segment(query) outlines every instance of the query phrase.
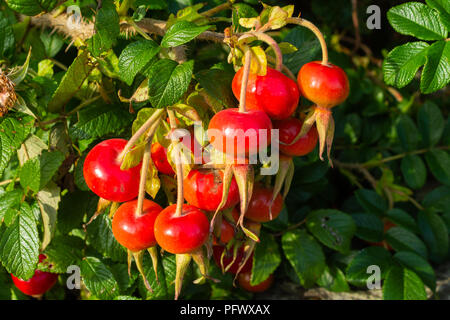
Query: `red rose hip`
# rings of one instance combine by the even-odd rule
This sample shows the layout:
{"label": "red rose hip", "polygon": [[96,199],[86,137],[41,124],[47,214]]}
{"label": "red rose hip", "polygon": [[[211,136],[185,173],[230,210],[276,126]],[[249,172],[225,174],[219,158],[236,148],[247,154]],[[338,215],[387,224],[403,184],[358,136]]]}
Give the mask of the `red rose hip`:
{"label": "red rose hip", "polygon": [[273,203],[271,208],[272,212],[272,218],[270,215],[270,207],[273,195],[273,188],[266,188],[259,185],[256,185],[253,191],[245,217],[246,218],[255,222],[267,222],[276,219],[282,210],[283,206],[283,199],[279,193]]}
{"label": "red rose hip", "polygon": [[279,129],[279,148],[282,153],[289,156],[302,156],[307,154],[314,150],[317,144],[318,140],[318,133],[316,127],[314,126],[308,131],[306,135],[298,139],[295,143],[291,144],[300,132],[302,127],[303,123],[302,121],[296,118],[289,118],[284,120],[274,121],[274,129]]}
{"label": "red rose hip", "polygon": [[256,285],[251,285],[251,272],[246,272],[244,273],[240,273],[238,277],[238,282],[240,286],[240,287],[249,292],[257,293],[258,292],[263,292],[270,288],[273,283],[274,277],[272,273],[267,279]]}
{"label": "red rose hip", "polygon": [[[292,115],[298,105],[300,94],[297,83],[277,70],[268,67],[267,72],[265,76],[260,76],[256,74],[249,74],[249,78],[247,87],[246,102],[246,106],[248,110],[259,110],[263,111],[272,119],[285,119]],[[234,76],[232,84],[232,91],[239,101],[243,72],[243,67]]]}
{"label": "red rose hip", "polygon": [[209,222],[205,214],[198,208],[191,205],[183,205],[182,213],[180,216],[176,216],[176,205],[174,204],[164,209],[158,216],[155,222],[154,231],[157,242],[165,251],[176,254],[190,253],[198,249],[204,244],[208,237],[209,233]]}
{"label": "red rose hip", "polygon": [[256,154],[260,149],[264,149],[270,144],[272,124],[270,119],[265,112],[258,110],[250,110],[245,112],[241,112],[236,108],[229,108],[221,111],[214,115],[209,124],[208,131],[208,136],[213,147],[219,151],[238,158],[251,154]]}
{"label": "red rose hip", "polygon": [[[188,175],[184,180],[184,199],[190,204],[206,211],[215,211],[218,207],[222,199],[223,185],[223,172],[219,170],[214,170],[196,169],[190,171]],[[239,192],[237,184],[233,176],[231,183],[226,203],[222,209],[226,209],[235,206],[239,201]]]}
{"label": "red rose hip", "polygon": [[326,108],[331,108],[343,102],[348,97],[349,91],[349,82],[346,74],[340,67],[330,64],[324,65],[319,61],[314,61],[303,65],[298,74],[297,81],[302,95],[319,106]]}
{"label": "red rose hip", "polygon": [[163,209],[156,203],[150,200],[145,199],[143,203],[143,212],[139,216],[136,211],[138,201],[136,200],[130,201],[123,204],[118,208],[114,215],[112,222],[112,231],[114,236],[119,243],[131,251],[135,252],[149,248],[157,244],[154,233],[154,224],[158,215]]}
{"label": "red rose hip", "polygon": [[169,162],[167,158],[167,149],[163,147],[160,143],[156,142],[152,144],[151,149],[151,157],[154,164],[157,169],[160,173],[165,174],[171,176],[175,175],[175,172]]}
{"label": "red rose hip", "polygon": [[100,197],[107,200],[117,202],[123,202],[131,200],[137,197],[138,193],[141,164],[126,170],[121,170],[119,156],[127,143],[125,139],[110,139],[97,144],[88,154],[85,160],[83,168],[83,172],[86,183],[91,190]]}
{"label": "red rose hip", "polygon": [[[58,280],[58,274],[36,270],[34,274],[30,279],[26,280],[21,279],[16,277],[12,274],[11,275],[13,282],[18,289],[25,294],[30,296],[34,296],[41,295],[50,290]],[[41,262],[47,258],[44,254],[39,254],[39,262]]]}

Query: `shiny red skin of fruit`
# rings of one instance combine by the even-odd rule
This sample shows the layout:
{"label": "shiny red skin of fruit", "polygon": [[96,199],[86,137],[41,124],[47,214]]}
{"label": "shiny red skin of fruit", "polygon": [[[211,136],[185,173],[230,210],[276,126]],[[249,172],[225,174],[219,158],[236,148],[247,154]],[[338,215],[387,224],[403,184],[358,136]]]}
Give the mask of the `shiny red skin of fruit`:
{"label": "shiny red skin of fruit", "polygon": [[[218,151],[237,157],[258,153],[260,148],[264,149],[270,144],[271,136],[272,124],[270,119],[265,112],[258,110],[251,110],[241,113],[238,108],[230,108],[221,111],[215,114],[210,121],[208,129],[215,129],[219,131],[219,136],[215,137],[208,131],[208,135],[211,143]],[[259,138],[260,134],[259,130],[266,130],[267,142],[266,144],[260,144]],[[232,145],[234,145],[233,150],[227,150],[227,140],[230,140]],[[244,148],[238,148],[238,143],[240,140],[245,141],[245,145],[241,146]],[[246,134],[244,139],[239,139],[245,132]],[[254,137],[256,137],[255,142],[257,143],[251,143]],[[253,131],[246,131],[248,130],[254,130],[252,134],[248,135]]]}
{"label": "shiny red skin of fruit", "polygon": [[141,164],[127,170],[121,170],[118,156],[125,146],[127,141],[123,139],[109,139],[97,144],[88,154],[84,163],[83,172],[86,183],[91,190],[100,197],[107,200],[117,202],[123,202],[131,200],[137,197],[138,193]]}
{"label": "shiny red skin of fruit", "polygon": [[[213,170],[195,169],[190,171],[188,175],[184,180],[184,199],[190,204],[206,211],[215,211],[219,205],[222,199],[223,185],[223,172],[219,170]],[[235,206],[240,201],[238,187],[234,177],[233,176],[231,183],[227,200],[222,210]]]}
{"label": "shiny red skin of fruit", "polygon": [[[215,236],[213,238],[213,245],[214,245],[227,244],[234,237],[235,233],[235,229],[231,223],[226,220],[224,216],[222,216],[221,230],[220,235],[220,244],[219,243],[219,242]],[[234,224],[235,222],[235,225],[239,218],[239,212],[236,207],[233,209],[231,213],[234,220]]]}
{"label": "shiny red skin of fruit", "polygon": [[137,252],[151,247],[157,244],[154,233],[154,224],[158,214],[164,209],[156,203],[150,200],[145,199],[143,203],[143,211],[141,215],[136,215],[137,200],[130,201],[123,204],[118,208],[114,215],[112,222],[112,231],[115,238],[121,245],[134,252]]}
{"label": "shiny red skin of fruit", "polygon": [[251,272],[246,272],[244,273],[240,273],[238,276],[238,282],[240,286],[240,287],[249,292],[257,293],[258,292],[263,292],[270,288],[273,283],[274,277],[273,273],[265,280],[262,282],[256,285],[251,285],[250,280],[251,282]]}
{"label": "shiny red skin of fruit", "polygon": [[343,102],[348,97],[349,91],[349,82],[346,74],[340,67],[330,64],[324,65],[319,61],[314,61],[303,65],[298,74],[297,81],[299,87],[302,95],[319,106],[326,108],[331,108]]}
{"label": "shiny red skin of fruit", "polygon": [[160,143],[156,142],[152,144],[151,149],[151,157],[154,164],[157,169],[160,173],[165,174],[170,176],[174,176],[175,172],[169,162],[167,158],[167,149],[163,147]]}
{"label": "shiny red skin of fruit", "polygon": [[183,211],[180,217],[175,216],[176,210],[176,205],[174,204],[164,209],[158,216],[155,222],[154,231],[157,242],[164,250],[174,254],[190,253],[198,249],[204,244],[208,237],[209,233],[209,222],[205,214],[197,207],[190,205],[183,205]]}
{"label": "shiny red skin of fruit", "polygon": [[[237,251],[235,260],[231,266],[227,271],[228,273],[235,274],[238,272],[239,266],[241,262],[244,258],[244,251],[242,246]],[[221,263],[221,259],[222,253],[227,249],[223,246],[213,246],[213,257],[215,262],[219,268],[222,268]],[[233,248],[230,248],[230,250],[227,250],[223,259],[223,268],[227,267],[233,260]],[[240,272],[244,273],[246,272],[250,272],[252,268],[253,262],[253,252]]]}
{"label": "shiny red skin of fruit", "polygon": [[[36,270],[33,276],[28,280],[23,280],[16,277],[12,274],[11,275],[13,282],[18,289],[25,294],[30,296],[41,295],[50,290],[54,285],[56,283],[58,278],[58,274]],[[44,254],[39,254],[39,262],[41,262],[47,258]]]}
{"label": "shiny red skin of fruit", "polygon": [[318,133],[315,125],[308,131],[306,135],[297,140],[294,144],[288,145],[283,144],[290,144],[300,132],[303,122],[296,118],[289,118],[284,120],[274,121],[273,123],[274,129],[279,129],[279,150],[284,154],[290,156],[302,156],[307,154],[314,150],[317,144],[318,140]]}
{"label": "shiny red skin of fruit", "polygon": [[270,214],[269,207],[272,199],[273,193],[273,188],[265,188],[261,186],[255,186],[249,204],[247,212],[246,212],[244,217],[255,222],[259,222],[261,223],[270,221],[276,219],[282,210],[283,206],[283,199],[280,194],[278,194],[272,206],[272,219],[270,219]]}
{"label": "shiny red skin of fruit", "polygon": [[[265,76],[260,76],[256,74],[250,74],[247,87],[246,106],[248,110],[259,110],[263,111],[272,119],[284,119],[290,117],[296,109],[300,98],[300,93],[296,82],[277,70],[268,67],[267,72]],[[232,90],[236,98],[240,101],[240,94],[243,72],[243,67],[235,75],[232,82]]]}

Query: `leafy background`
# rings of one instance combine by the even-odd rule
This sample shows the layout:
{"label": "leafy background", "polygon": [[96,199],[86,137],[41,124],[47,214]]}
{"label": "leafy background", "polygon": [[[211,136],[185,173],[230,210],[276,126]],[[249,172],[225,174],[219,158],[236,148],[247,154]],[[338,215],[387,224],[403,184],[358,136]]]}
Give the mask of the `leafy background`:
{"label": "leafy background", "polygon": [[[87,50],[78,53],[77,44],[48,28],[40,28],[28,17],[55,8],[57,1],[0,0],[0,66],[26,66],[15,75],[23,80],[16,88],[21,98],[17,108],[0,119],[0,299],[29,299],[13,287],[9,272],[27,279],[37,267],[47,271],[49,266],[38,264],[38,253],[42,249],[53,266],[52,271],[60,273],[59,284],[45,295],[46,299],[167,299],[173,298],[175,268],[174,256],[166,255],[160,261],[158,286],[148,256],[144,260],[145,272],[155,292],[149,294],[134,267],[130,278],[127,273],[126,251],[114,240],[108,215],[101,215],[84,230],[83,226],[95,212],[98,198],[87,189],[81,173],[85,154],[99,141],[112,137],[129,137],[136,114],[131,113],[128,98],[132,96],[131,110],[162,107],[185,99],[185,91],[195,88],[213,110],[237,105],[229,87],[234,71],[226,62],[228,52],[223,44],[193,39],[212,25],[219,32],[238,18],[255,16],[262,8],[257,1],[237,1],[233,10],[219,13],[213,24],[197,14],[223,1],[200,1],[206,6],[195,6],[199,1],[136,1],[133,17],[135,22],[145,17],[169,20],[170,26],[164,37],[120,33],[118,13],[112,1],[105,1],[98,11],[96,1],[81,0],[81,12],[87,21],[95,16],[95,35],[86,41]],[[365,290],[369,265],[380,265],[384,299],[425,299],[436,290],[436,268],[449,258],[450,198],[450,127],[449,114],[450,46],[448,38],[450,10],[447,0],[431,0],[423,2],[387,1],[380,3],[382,18],[380,31],[365,28],[366,9],[373,1],[362,0],[358,3],[359,27],[357,33],[352,22],[352,1],[295,1],[296,11],[319,26],[326,36],[332,62],[342,67],[349,76],[351,91],[348,100],[333,110],[337,130],[333,149],[334,169],[318,159],[317,150],[305,157],[295,159],[295,176],[282,213],[275,221],[264,225],[260,243],[256,246],[252,282],[258,284],[274,272],[278,283],[290,283],[305,288],[322,287],[335,292]],[[250,299],[252,295],[232,286],[232,279],[211,263],[210,274],[222,282],[193,285],[197,270],[193,267],[185,280],[182,299]],[[320,58],[320,47],[312,33],[299,27],[289,27],[273,34],[277,40],[292,43],[298,50],[284,55],[284,63],[295,74],[305,62]],[[82,290],[66,290],[67,266],[80,265],[83,284]],[[186,45],[187,61],[181,64],[175,63],[171,47]],[[269,4],[286,5],[291,1],[265,1]],[[388,221],[396,225],[388,231],[383,228]],[[146,87],[151,98],[145,100]],[[156,201],[165,201],[159,193]],[[301,106],[310,104],[302,99]]]}

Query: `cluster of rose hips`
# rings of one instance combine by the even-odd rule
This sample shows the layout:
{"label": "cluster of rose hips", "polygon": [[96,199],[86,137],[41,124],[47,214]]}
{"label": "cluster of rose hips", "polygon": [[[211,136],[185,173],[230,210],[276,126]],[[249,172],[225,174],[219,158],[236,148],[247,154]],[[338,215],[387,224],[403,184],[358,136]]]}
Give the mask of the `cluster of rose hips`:
{"label": "cluster of rose hips", "polygon": [[[88,187],[102,199],[122,205],[110,208],[112,219],[112,231],[117,241],[126,248],[134,259],[148,289],[152,290],[142,269],[142,253],[148,251],[153,261],[153,266],[157,277],[157,244],[165,252],[176,254],[177,276],[175,283],[175,298],[179,296],[183,276],[192,258],[196,262],[202,275],[198,282],[208,278],[208,260],[204,257],[203,246],[207,249],[207,257],[213,256],[215,262],[223,271],[235,274],[242,288],[255,292],[267,289],[273,281],[273,275],[257,286],[250,284],[253,261],[253,250],[258,241],[261,224],[276,219],[282,210],[284,201],[280,193],[280,183],[274,187],[261,181],[255,182],[253,165],[246,163],[247,158],[270,145],[270,135],[263,146],[258,136],[255,144],[250,143],[250,137],[246,136],[244,148],[237,146],[237,134],[253,129],[257,136],[263,131],[279,130],[279,141],[280,160],[293,170],[292,157],[303,156],[311,152],[320,140],[320,158],[326,144],[330,148],[333,137],[334,127],[330,109],[344,101],[349,94],[349,85],[346,73],[340,68],[325,61],[313,61],[302,66],[295,81],[278,70],[267,67],[264,76],[250,72],[251,53],[248,49],[245,53],[245,65],[236,72],[232,84],[232,91],[240,103],[238,108],[230,108],[217,112],[210,120],[208,129],[214,129],[222,135],[208,138],[210,143],[219,153],[229,156],[232,160],[225,168],[203,167],[194,168],[185,176],[179,165],[175,171],[168,159],[167,149],[157,142],[152,142],[153,135],[148,135],[147,151],[139,164],[125,170],[122,166],[125,151],[130,152],[130,141],[122,139],[110,139],[97,144],[88,154],[84,162],[83,173]],[[176,176],[178,180],[177,203],[163,208],[155,202],[145,198],[145,175],[149,168],[149,157],[161,175]],[[294,117],[301,95],[314,103],[306,118]],[[176,123],[175,114],[168,111],[172,130]],[[195,137],[186,146],[192,150],[196,142]],[[226,148],[230,140],[236,142],[231,151]],[[284,171],[284,180],[288,174]]]}

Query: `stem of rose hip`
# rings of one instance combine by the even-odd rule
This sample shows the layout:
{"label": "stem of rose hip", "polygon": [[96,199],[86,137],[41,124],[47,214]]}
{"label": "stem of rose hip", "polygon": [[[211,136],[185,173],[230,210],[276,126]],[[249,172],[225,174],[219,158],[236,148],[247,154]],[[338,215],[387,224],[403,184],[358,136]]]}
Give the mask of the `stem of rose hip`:
{"label": "stem of rose hip", "polygon": [[245,49],[245,54],[244,58],[245,60],[243,74],[241,85],[240,95],[239,112],[246,112],[246,97],[248,81],[250,70],[252,53],[250,48],[246,46]]}
{"label": "stem of rose hip", "polygon": [[[175,216],[181,216],[182,212],[183,204],[184,200],[183,179],[183,167],[181,161],[180,149],[179,151],[177,147],[179,140],[172,138],[172,143],[174,143],[175,157],[176,172],[177,180],[177,202]],[[168,113],[170,126],[173,132],[177,128],[175,114],[173,110],[167,110]]]}
{"label": "stem of rose hip", "polygon": [[287,23],[296,24],[305,27],[309,29],[315,34],[319,41],[321,46],[322,52],[322,64],[327,66],[328,62],[328,52],[325,40],[323,35],[319,29],[314,24],[307,20],[301,18],[293,17],[292,17],[287,19]]}
{"label": "stem of rose hip", "polygon": [[153,137],[158,127],[162,117],[159,117],[149,130],[149,131],[145,140],[146,144],[142,162],[141,172],[139,184],[138,201],[136,209],[136,215],[139,216],[143,213],[143,205],[145,198],[146,188],[146,183],[150,161],[151,153],[151,148]]}
{"label": "stem of rose hip", "polygon": [[160,118],[165,110],[163,109],[157,109],[152,115],[136,132],[130,139],[125,146],[123,150],[119,155],[118,158],[119,163],[123,163],[122,162],[125,156],[131,149],[138,140],[152,125],[156,121]]}

